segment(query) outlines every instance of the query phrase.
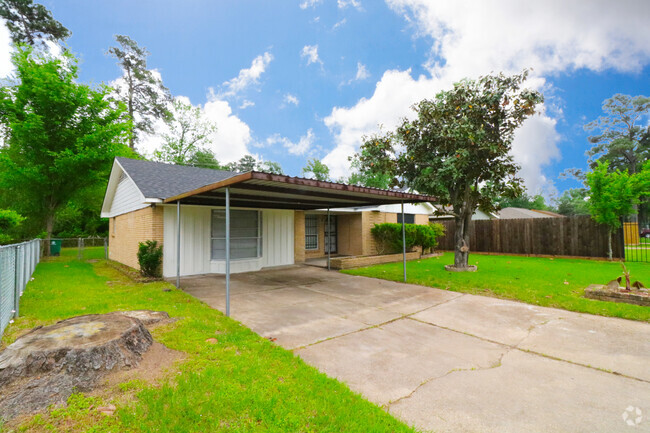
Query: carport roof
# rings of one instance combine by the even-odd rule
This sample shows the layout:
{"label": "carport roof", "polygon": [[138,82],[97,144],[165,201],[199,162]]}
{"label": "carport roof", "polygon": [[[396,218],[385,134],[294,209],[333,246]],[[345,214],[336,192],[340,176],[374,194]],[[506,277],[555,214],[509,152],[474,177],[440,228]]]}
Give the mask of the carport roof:
{"label": "carport roof", "polygon": [[225,206],[225,192],[228,187],[230,191],[230,202],[233,207],[263,208],[305,210],[369,206],[404,203],[435,202],[435,198],[424,195],[408,193],[397,190],[386,190],[253,171],[242,173],[192,167],[131,159],[119,157],[115,159],[136,185],[146,199],[166,203],[175,203],[216,206]]}
{"label": "carport roof", "polygon": [[251,171],[233,176],[165,199],[163,203],[173,203],[180,200],[183,204],[221,206],[225,205],[226,188],[230,189],[230,204],[235,207],[311,210],[333,207],[353,207],[399,203],[436,202],[435,198],[424,195],[350,185],[338,183]]}

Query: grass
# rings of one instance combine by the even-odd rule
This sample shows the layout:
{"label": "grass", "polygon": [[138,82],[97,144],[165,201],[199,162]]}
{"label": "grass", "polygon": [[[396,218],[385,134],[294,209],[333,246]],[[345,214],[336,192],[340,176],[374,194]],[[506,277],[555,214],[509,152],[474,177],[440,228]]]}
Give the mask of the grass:
{"label": "grass", "polygon": [[[136,380],[116,386],[110,400],[94,395],[73,394],[65,407],[50,409],[46,414],[34,416],[11,428],[17,431],[164,432],[411,432],[415,431],[338,382],[310,367],[297,357],[165,282],[134,283],[102,260],[76,261],[76,249],[62,250],[61,257],[44,260],[38,267],[21,300],[21,316],[5,333],[3,344],[9,344],[24,331],[38,325],[47,325],[71,316],[134,309],[162,310],[179,319],[176,323],[160,326],[152,331],[154,338],[168,347],[186,353],[187,357],[175,369],[175,374],[161,383],[151,384]],[[113,402],[117,407],[115,415],[110,417],[97,413],[96,406]],[[103,248],[86,248],[85,258],[103,258]],[[206,339],[217,338],[217,344],[209,344]]]}
{"label": "grass", "polygon": [[[522,301],[531,304],[565,309],[580,312],[650,322],[650,308],[634,305],[593,300],[584,298],[584,289],[591,284],[605,284],[623,274],[619,263],[593,260],[540,258],[515,256],[502,256],[473,254],[470,258],[470,264],[478,264],[478,271],[474,273],[453,273],[444,270],[444,265],[453,263],[453,253],[445,253],[440,257],[407,262],[407,282],[454,291]],[[402,262],[342,271],[349,274],[399,281],[403,280]],[[633,280],[639,280],[650,286],[650,263],[625,263]]]}

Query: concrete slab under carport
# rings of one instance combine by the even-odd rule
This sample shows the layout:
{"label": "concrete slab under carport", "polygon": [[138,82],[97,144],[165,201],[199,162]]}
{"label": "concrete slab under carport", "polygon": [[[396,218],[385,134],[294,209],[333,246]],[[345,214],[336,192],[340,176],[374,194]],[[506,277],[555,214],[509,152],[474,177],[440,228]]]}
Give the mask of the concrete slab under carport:
{"label": "concrete slab under carport", "polygon": [[[233,276],[231,305],[233,317],[263,336],[276,338],[277,343],[292,350],[310,364],[343,382],[403,420],[424,430],[459,432],[473,431],[606,432],[629,431],[621,416],[626,407],[640,408],[646,416],[650,416],[650,324],[593,316],[502,300],[343,274],[312,267],[296,266]],[[223,276],[206,276],[182,280],[182,288],[223,312],[224,304]],[[650,431],[650,421],[645,417],[635,431]]]}

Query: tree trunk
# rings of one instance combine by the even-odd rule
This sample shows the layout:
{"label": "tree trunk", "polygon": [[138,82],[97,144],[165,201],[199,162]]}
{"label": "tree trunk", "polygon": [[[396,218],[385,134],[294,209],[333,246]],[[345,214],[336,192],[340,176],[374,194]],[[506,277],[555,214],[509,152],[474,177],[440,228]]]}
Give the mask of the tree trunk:
{"label": "tree trunk", "polygon": [[608,229],[608,259],[611,261],[613,259],[612,246],[612,230],[609,226]]}
{"label": "tree trunk", "polygon": [[468,267],[469,251],[469,227],[471,220],[471,213],[466,210],[463,210],[460,215],[455,217],[456,226],[455,237],[455,245],[454,266],[457,268],[464,268]]}
{"label": "tree trunk", "polygon": [[[22,336],[0,353],[0,417],[9,419],[20,413],[42,410],[51,404],[58,404],[66,401],[73,391],[88,391],[93,389],[108,372],[136,367],[153,342],[151,335],[139,319],[128,316],[128,312],[73,317],[46,327],[38,327]],[[155,319],[167,313],[137,311],[134,316]]]}

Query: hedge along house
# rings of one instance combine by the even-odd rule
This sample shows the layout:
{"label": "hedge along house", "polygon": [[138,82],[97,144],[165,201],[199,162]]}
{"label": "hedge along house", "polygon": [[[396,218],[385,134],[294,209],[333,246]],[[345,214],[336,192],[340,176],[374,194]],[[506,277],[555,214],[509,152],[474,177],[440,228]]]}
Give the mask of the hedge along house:
{"label": "hedge along house", "polygon": [[[371,240],[370,229],[374,223],[403,221],[410,217],[404,210],[403,203],[428,203],[434,200],[428,196],[257,172],[240,173],[175,165],[116,157],[112,168],[100,216],[109,218],[109,258],[137,269],[137,253],[139,241],[155,240],[163,244],[163,277],[176,277],[178,285],[181,276],[217,273],[226,275],[226,285],[228,293],[230,273],[255,271],[269,267],[298,264],[311,257],[328,256],[336,251],[341,254],[372,254],[377,252]],[[393,205],[388,212],[380,210],[382,205]],[[419,214],[412,214],[412,219],[427,219]]]}

